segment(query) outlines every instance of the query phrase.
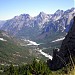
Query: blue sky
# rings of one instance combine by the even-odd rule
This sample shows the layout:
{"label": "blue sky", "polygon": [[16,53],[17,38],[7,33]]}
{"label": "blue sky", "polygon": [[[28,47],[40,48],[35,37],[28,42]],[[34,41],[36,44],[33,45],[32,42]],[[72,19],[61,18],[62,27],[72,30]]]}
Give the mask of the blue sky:
{"label": "blue sky", "polygon": [[70,9],[70,8],[74,7],[74,0],[0,0],[0,20],[4,20],[12,18],[15,16],[26,13],[26,14],[30,14],[32,16],[36,16],[37,15],[42,11],[48,14],[52,14],[53,13],[57,10],[59,9],[64,10]]}

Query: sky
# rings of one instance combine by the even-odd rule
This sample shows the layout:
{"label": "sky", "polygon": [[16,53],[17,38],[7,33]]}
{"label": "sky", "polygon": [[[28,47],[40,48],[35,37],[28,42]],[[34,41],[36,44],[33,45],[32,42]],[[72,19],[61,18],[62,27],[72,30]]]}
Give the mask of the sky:
{"label": "sky", "polygon": [[0,0],[0,20],[5,20],[13,18],[15,16],[22,14],[31,14],[29,15],[33,17],[39,14],[40,12],[44,12],[48,14],[53,14],[56,10],[61,9],[59,10],[64,10],[64,11],[73,7],[74,7],[74,4],[75,0]]}

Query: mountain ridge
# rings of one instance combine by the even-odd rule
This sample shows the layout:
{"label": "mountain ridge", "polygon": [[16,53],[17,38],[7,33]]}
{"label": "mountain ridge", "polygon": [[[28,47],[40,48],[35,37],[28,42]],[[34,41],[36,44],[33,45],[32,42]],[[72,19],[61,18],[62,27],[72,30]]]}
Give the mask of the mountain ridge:
{"label": "mountain ridge", "polygon": [[0,29],[3,30],[7,31],[8,33],[14,36],[21,37],[22,38],[23,37],[29,39],[33,38],[33,39],[37,37],[37,36],[43,32],[45,32],[47,29],[47,32],[53,32],[51,31],[56,32],[58,31],[61,32],[59,31],[64,32],[68,27],[69,25],[70,27],[70,21],[72,20],[74,13],[75,8],[70,8],[72,9],[69,9],[65,11],[61,10],[57,10],[54,14],[47,14],[43,12],[40,12],[39,15],[38,15],[34,17],[32,17],[28,14],[22,14],[19,16],[15,16],[15,17],[11,19],[6,21],[1,27]]}

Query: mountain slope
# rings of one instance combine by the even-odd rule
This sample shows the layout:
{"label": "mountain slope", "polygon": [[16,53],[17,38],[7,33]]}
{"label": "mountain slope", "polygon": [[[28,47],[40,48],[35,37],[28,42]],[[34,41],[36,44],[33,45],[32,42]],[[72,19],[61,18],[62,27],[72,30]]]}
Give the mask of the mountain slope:
{"label": "mountain slope", "polygon": [[[74,16],[73,23],[73,24],[71,28],[63,41],[61,46],[60,49],[55,49],[53,53],[53,60],[52,61],[48,60],[48,64],[52,70],[57,70],[65,66],[67,66],[67,64],[70,64],[70,66],[74,66],[75,60],[75,32],[74,34],[75,28],[75,18]],[[58,65],[59,63],[59,67]],[[56,63],[55,64],[55,62],[56,62]]]}
{"label": "mountain slope", "polygon": [[39,59],[44,59],[46,58],[42,56],[39,52],[34,49],[38,47],[34,46],[30,46],[26,45],[28,44],[28,41],[26,41],[14,38],[9,36],[8,33],[4,32],[5,31],[0,31],[0,64],[8,64],[12,62],[12,63],[17,64],[25,63],[29,63],[33,60],[32,59],[36,58]]}

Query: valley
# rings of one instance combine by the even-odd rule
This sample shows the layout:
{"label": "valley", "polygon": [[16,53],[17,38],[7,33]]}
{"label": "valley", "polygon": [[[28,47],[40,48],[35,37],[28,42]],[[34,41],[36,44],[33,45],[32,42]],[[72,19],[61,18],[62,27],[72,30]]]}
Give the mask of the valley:
{"label": "valley", "polygon": [[[61,56],[62,58],[61,57],[62,61],[63,59],[67,62],[69,59],[69,55],[67,58],[66,55],[67,51],[65,43],[63,45],[63,42],[69,34],[71,28],[73,28],[72,26],[74,22],[73,17],[75,13],[75,11],[74,13],[75,8],[72,8],[65,11],[61,10],[57,10],[54,14],[47,14],[43,12],[40,12],[38,16],[32,17],[28,14],[22,14],[11,19],[4,21],[0,21],[0,66],[2,70],[0,70],[1,71],[0,73],[4,73],[4,75],[5,75],[6,71],[8,74],[7,69],[9,72],[8,68],[10,69],[11,67],[15,69],[14,71],[15,71],[20,70],[17,68],[24,66],[24,67],[20,69],[23,69],[27,67],[29,69],[24,71],[31,71],[33,72],[31,73],[36,75],[42,72],[42,75],[44,74],[43,71],[43,69],[45,67],[51,75],[53,73],[49,70],[57,70],[62,68],[63,67],[64,67],[59,57]],[[64,49],[65,47],[65,51],[63,50],[61,50],[61,48]],[[36,66],[34,68],[34,65],[38,65]],[[37,73],[37,74],[35,72],[35,68]],[[45,68],[44,71],[46,71]],[[57,73],[56,71],[55,75]],[[59,62],[59,67],[58,65]],[[39,67],[44,67],[42,68]],[[36,69],[38,68],[39,70]],[[72,38],[71,36],[70,38]],[[11,73],[10,71],[9,73]],[[28,72],[24,72],[26,73]],[[17,72],[18,73],[19,71]],[[14,74],[15,72],[13,73]]]}
{"label": "valley", "polygon": [[53,49],[61,48],[60,47],[64,38],[67,34],[67,33],[71,26],[73,22],[72,17],[73,19],[74,11],[75,8],[70,8],[72,9],[69,9],[65,11],[61,10],[57,10],[54,14],[47,14],[43,12],[40,12],[36,17],[32,17],[28,14],[22,14],[19,16],[15,16],[14,18],[4,21],[0,21],[0,31],[1,29],[0,38],[0,60],[1,58],[0,62],[3,63],[11,63],[11,62],[15,64],[18,63],[18,64],[21,63],[26,63],[31,62],[34,58],[41,59],[45,61],[47,61],[47,59],[52,59],[53,53]]}

